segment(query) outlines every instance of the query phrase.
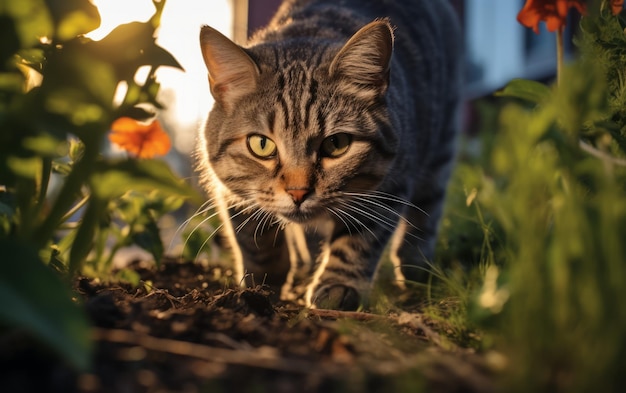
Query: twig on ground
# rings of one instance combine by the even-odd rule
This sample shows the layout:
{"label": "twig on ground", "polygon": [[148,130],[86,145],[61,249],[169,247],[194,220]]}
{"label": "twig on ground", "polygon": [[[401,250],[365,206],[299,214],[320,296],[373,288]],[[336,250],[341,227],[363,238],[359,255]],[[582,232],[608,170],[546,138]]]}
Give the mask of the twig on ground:
{"label": "twig on ground", "polygon": [[300,359],[282,358],[280,354],[272,348],[264,347],[247,350],[238,350],[212,347],[205,345],[183,341],[153,337],[149,335],[132,331],[120,329],[111,329],[93,328],[92,335],[95,340],[131,345],[137,345],[149,350],[184,356],[207,361],[254,367],[266,369],[304,374],[309,374],[311,370],[321,365]]}
{"label": "twig on ground", "polygon": [[420,330],[429,341],[441,348],[448,350],[454,350],[458,349],[458,346],[448,340],[442,340],[441,336],[424,322],[422,315],[403,312],[395,318],[396,322],[400,325],[408,326],[416,330]]}
{"label": "twig on ground", "polygon": [[248,351],[252,351],[255,349],[251,345],[244,341],[240,342],[222,333],[217,332],[215,333],[205,333],[203,336],[204,339],[218,342],[231,348],[241,351],[243,350]]}
{"label": "twig on ground", "polygon": [[385,316],[374,314],[362,312],[346,311],[333,310],[327,309],[310,309],[306,311],[308,314],[318,316],[322,318],[330,318],[337,319],[344,318],[364,321],[371,320],[378,320],[386,318]]}

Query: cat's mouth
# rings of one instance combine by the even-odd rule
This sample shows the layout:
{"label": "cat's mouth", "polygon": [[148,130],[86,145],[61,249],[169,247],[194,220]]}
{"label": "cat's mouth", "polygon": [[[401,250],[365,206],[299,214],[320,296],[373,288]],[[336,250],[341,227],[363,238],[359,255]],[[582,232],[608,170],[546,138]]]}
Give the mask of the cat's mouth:
{"label": "cat's mouth", "polygon": [[287,221],[300,224],[305,223],[309,221],[313,218],[315,217],[315,216],[308,213],[297,211],[294,212],[285,212],[278,214],[280,215],[278,216]]}
{"label": "cat's mouth", "polygon": [[324,209],[311,209],[313,208],[303,209],[299,207],[287,211],[283,211],[277,214],[281,218],[287,221],[300,224],[306,223],[321,217],[324,213]]}

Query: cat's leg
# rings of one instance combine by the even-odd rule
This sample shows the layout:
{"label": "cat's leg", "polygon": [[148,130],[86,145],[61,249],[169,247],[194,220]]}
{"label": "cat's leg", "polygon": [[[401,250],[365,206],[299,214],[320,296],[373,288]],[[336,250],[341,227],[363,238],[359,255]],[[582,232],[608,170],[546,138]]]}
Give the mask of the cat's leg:
{"label": "cat's leg", "polygon": [[415,199],[411,202],[420,208],[411,207],[405,212],[404,219],[400,220],[390,244],[389,256],[394,268],[396,283],[403,289],[407,280],[411,281],[424,282],[428,278],[436,241],[437,224],[441,215],[442,201],[438,199],[443,197],[443,194],[433,192]]}
{"label": "cat's leg", "polygon": [[311,282],[315,272],[321,262],[320,257],[321,250],[320,248],[324,242],[325,236],[322,230],[318,228],[314,231],[308,230],[302,225],[291,223],[285,227],[285,238],[289,252],[290,263],[291,267],[281,291],[281,299],[286,300],[297,300],[306,303],[305,298],[306,291]]}
{"label": "cat's leg", "polygon": [[433,260],[439,222],[441,218],[446,189],[452,166],[453,145],[449,145],[448,149],[441,149],[439,156],[433,158],[428,172],[415,187],[413,195],[410,201],[412,205],[405,209],[404,217],[399,222],[390,244],[390,258],[395,267],[396,282],[403,288],[405,281],[425,282],[429,277]]}
{"label": "cat's leg", "polygon": [[359,216],[358,221],[363,227],[360,233],[351,233],[347,227],[340,227],[334,234],[331,241],[322,251],[320,255],[320,263],[307,293],[307,299],[309,303],[321,308],[348,310],[356,310],[368,296],[377,265],[385,245],[390,236],[391,232],[386,226],[374,221]]}
{"label": "cat's leg", "polygon": [[261,216],[257,216],[253,213],[243,213],[230,208],[227,217],[223,217],[224,232],[228,238],[231,247],[234,260],[235,272],[242,284],[249,286],[264,284],[269,285],[276,293],[280,293],[280,289],[286,279],[290,266],[288,249],[285,243],[285,235],[278,224],[272,225]]}

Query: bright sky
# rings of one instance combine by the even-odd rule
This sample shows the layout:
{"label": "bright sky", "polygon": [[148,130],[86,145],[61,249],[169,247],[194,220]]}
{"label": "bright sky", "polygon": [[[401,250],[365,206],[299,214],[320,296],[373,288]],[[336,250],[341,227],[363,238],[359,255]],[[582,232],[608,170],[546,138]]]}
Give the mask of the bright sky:
{"label": "bright sky", "polygon": [[[156,76],[161,84],[161,102],[169,108],[164,114],[166,125],[175,124],[168,130],[172,133],[176,148],[182,152],[187,152],[192,149],[196,131],[201,121],[206,115],[212,104],[209,92],[206,71],[199,48],[199,32],[202,25],[210,25],[226,35],[231,35],[232,27],[231,0],[168,0],[163,12],[157,43],[174,55],[184,68],[185,72],[168,68],[161,68]],[[101,39],[117,25],[134,21],[147,21],[155,11],[151,0],[92,0],[100,11],[102,22],[101,27],[87,36],[95,40]]]}

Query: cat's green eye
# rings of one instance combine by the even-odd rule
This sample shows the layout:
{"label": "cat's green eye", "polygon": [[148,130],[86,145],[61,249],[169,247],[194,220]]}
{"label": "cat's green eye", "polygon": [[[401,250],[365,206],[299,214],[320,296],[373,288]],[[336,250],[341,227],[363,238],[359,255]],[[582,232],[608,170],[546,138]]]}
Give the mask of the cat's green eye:
{"label": "cat's green eye", "polygon": [[265,136],[257,134],[248,136],[247,140],[247,144],[249,149],[252,154],[259,158],[263,159],[267,159],[272,158],[276,155],[277,149],[276,144],[269,138]]}
{"label": "cat's green eye", "polygon": [[323,140],[321,147],[321,152],[323,156],[335,158],[340,156],[346,153],[349,148],[352,141],[351,135],[344,133],[339,133],[330,136]]}

